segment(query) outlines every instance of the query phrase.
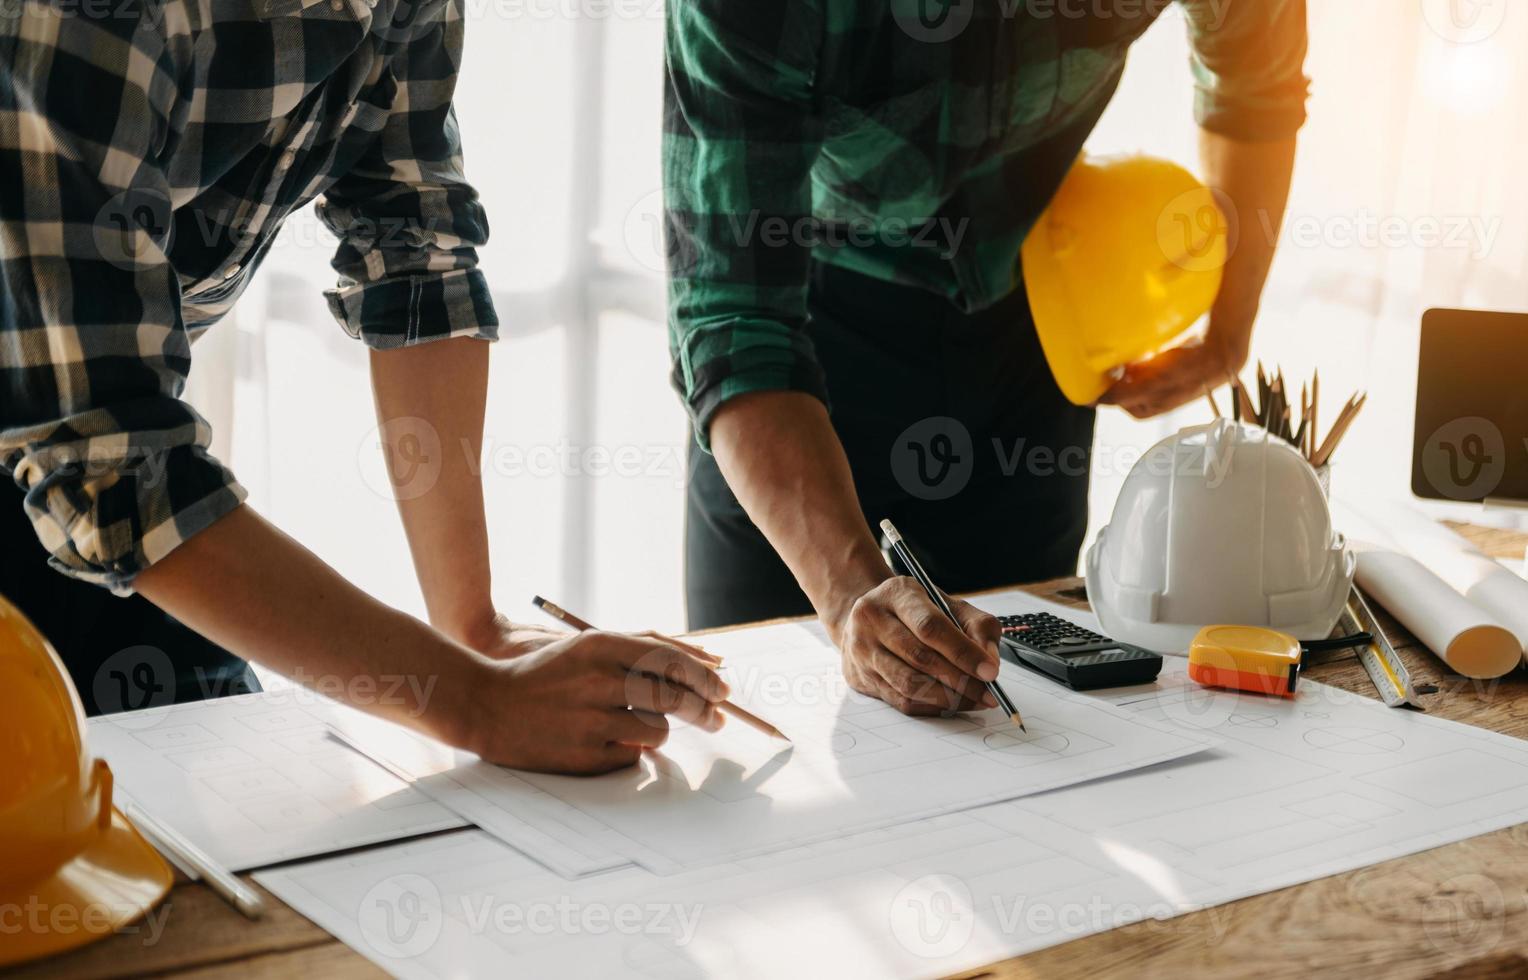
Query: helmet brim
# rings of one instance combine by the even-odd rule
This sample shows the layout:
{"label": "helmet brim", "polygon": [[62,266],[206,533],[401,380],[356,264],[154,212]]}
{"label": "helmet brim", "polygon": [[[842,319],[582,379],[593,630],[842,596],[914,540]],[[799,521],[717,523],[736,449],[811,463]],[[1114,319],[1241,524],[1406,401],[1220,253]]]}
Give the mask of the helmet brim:
{"label": "helmet brim", "polygon": [[162,856],[143,838],[120,811],[113,807],[110,827],[98,835],[90,845],[46,879],[26,887],[24,896],[9,896],[7,900],[19,905],[21,913],[20,929],[0,945],[0,967],[67,951],[109,936],[140,919],[167,894],[173,882],[173,872]]}

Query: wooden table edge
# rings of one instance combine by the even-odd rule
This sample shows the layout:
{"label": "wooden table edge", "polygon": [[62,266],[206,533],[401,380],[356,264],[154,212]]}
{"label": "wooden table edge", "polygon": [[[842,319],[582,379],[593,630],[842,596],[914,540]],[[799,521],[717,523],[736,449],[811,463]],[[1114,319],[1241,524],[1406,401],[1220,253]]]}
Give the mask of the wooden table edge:
{"label": "wooden table edge", "polygon": [[[1221,923],[1248,917],[1242,910],[1256,906],[1287,904],[1291,898],[1380,875],[1404,876],[1410,864],[1424,864],[1440,854],[1474,856],[1452,879],[1492,880],[1493,860],[1472,854],[1488,840],[1512,851],[1518,862],[1516,875],[1501,888],[1501,901],[1493,906],[1491,894],[1473,911],[1479,915],[1450,920],[1443,928],[1504,926],[1491,949],[1474,950],[1430,939],[1431,950],[1418,947],[1398,948],[1395,935],[1378,935],[1360,942],[1367,971],[1385,964],[1388,976],[1528,976],[1528,822],[1515,827],[1180,916],[1163,923],[1143,922],[1107,930],[963,973],[961,977],[1122,976],[1243,975],[1300,977],[1341,964],[1288,957],[1288,946],[1320,939],[1324,945],[1351,943],[1355,936],[1315,929],[1304,936],[1270,935],[1270,951],[1285,946],[1285,964],[1259,957],[1256,961],[1218,962],[1210,948],[1195,954],[1168,940],[1196,934],[1225,935]],[[204,950],[204,956],[167,960],[147,971],[160,976],[254,978],[289,975],[322,965],[325,977],[374,976],[383,972],[360,954],[305,919],[263,888],[270,907],[266,920],[250,923],[216,898],[206,886],[179,878],[170,900],[188,903],[203,926],[216,922],[215,934],[245,933],[243,940]],[[63,955],[0,971],[3,976],[95,977],[142,975],[146,972],[112,955],[131,937],[118,935]],[[1074,608],[1087,609],[1081,578],[1071,577],[964,594],[967,599],[1020,590]],[[1448,673],[1388,616],[1380,612],[1404,658],[1419,675]],[[1375,697],[1372,687],[1355,663],[1344,674],[1340,664],[1315,669],[1316,679]],[[770,625],[807,622],[815,617],[799,616],[687,633],[699,637]],[[1421,921],[1395,926],[1409,937],[1427,933],[1429,923]],[[1517,679],[1512,703],[1528,707],[1528,686]],[[268,945],[251,942],[250,930],[272,929]],[[1470,690],[1472,683],[1458,677],[1444,694]],[[1528,736],[1528,709],[1511,725]],[[1504,693],[1489,686],[1485,694]],[[1325,918],[1338,917],[1328,908]]]}

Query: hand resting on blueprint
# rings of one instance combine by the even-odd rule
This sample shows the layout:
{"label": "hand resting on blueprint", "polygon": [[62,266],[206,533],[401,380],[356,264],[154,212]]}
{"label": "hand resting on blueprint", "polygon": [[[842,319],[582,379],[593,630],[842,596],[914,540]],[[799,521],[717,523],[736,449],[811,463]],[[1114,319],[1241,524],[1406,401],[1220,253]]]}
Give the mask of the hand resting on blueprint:
{"label": "hand resting on blueprint", "polygon": [[459,693],[465,700],[463,716],[477,719],[496,718],[496,725],[475,725],[457,743],[487,760],[516,769],[594,775],[635,764],[644,749],[660,747],[668,737],[670,715],[713,732],[724,723],[718,707],[730,691],[708,660],[648,636],[588,631],[535,638],[533,650],[481,662],[481,683],[466,685]]}
{"label": "hand resting on blueprint", "polygon": [[931,715],[996,707],[996,702],[982,683],[997,677],[999,667],[998,644],[1002,630],[996,618],[959,599],[948,597],[949,604],[962,625],[958,628],[934,605],[914,578],[892,576],[860,596],[836,630],[846,680],[856,691],[879,699],[908,715]]}

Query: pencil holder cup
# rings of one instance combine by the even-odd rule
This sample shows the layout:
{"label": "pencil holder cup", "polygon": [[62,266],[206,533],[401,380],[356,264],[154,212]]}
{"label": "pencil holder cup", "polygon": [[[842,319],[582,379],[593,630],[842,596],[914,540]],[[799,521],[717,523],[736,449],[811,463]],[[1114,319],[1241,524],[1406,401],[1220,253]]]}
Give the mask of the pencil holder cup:
{"label": "pencil holder cup", "polygon": [[1329,463],[1315,468],[1317,479],[1324,497],[1330,502],[1331,498],[1331,464]]}

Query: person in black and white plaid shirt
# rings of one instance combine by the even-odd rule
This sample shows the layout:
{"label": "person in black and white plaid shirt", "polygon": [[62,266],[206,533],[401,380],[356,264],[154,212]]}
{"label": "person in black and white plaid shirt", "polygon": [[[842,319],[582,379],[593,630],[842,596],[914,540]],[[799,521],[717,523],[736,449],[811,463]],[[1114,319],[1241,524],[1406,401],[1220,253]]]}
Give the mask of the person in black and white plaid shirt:
{"label": "person in black and white plaid shirt", "polygon": [[[252,686],[237,653],[302,680],[336,680],[352,701],[507,764],[567,771],[593,771],[634,762],[640,747],[661,741],[669,712],[715,727],[724,686],[704,660],[649,638],[557,634],[512,624],[492,608],[482,494],[474,452],[450,453],[450,447],[481,447],[488,351],[498,325],[475,250],[488,236],[487,216],[464,176],[452,99],[465,33],[461,0],[0,0],[0,311],[0,466],[15,482],[0,492],[0,589],[54,638],[91,709],[109,710]],[[233,473],[209,453],[210,428],[179,396],[192,363],[192,341],[227,312],[250,281],[286,216],[318,197],[321,220],[340,238],[328,305],[343,329],[369,346],[383,441],[403,460],[422,438],[440,447],[428,489],[397,496],[434,629],[374,601],[252,512]],[[396,702],[358,696],[388,677],[407,679]],[[137,689],[103,683],[105,675],[130,679]]]}

